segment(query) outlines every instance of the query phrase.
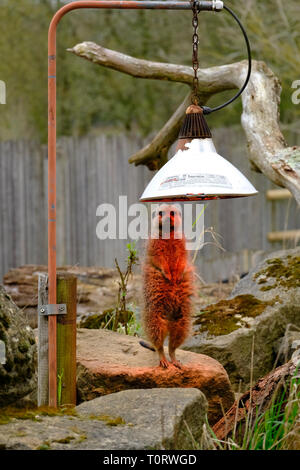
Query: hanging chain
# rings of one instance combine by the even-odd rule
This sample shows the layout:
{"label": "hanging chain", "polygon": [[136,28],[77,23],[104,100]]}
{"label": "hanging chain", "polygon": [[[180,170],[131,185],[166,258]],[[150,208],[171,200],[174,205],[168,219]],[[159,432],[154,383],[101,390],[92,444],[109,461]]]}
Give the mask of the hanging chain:
{"label": "hanging chain", "polygon": [[193,41],[192,39],[193,47],[192,61],[194,73],[193,82],[193,86],[191,98],[192,104],[197,105],[199,104],[198,90],[199,86],[198,79],[198,70],[199,66],[198,57],[198,47],[199,39],[197,31],[198,31],[198,2],[194,0],[191,0],[193,15],[192,21],[193,29]]}

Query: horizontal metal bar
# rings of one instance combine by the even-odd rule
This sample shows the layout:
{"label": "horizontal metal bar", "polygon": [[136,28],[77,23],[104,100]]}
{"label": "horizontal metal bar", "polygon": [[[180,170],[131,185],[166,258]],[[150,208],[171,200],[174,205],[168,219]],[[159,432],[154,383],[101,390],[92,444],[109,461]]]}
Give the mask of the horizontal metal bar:
{"label": "horizontal metal bar", "polygon": [[[74,9],[91,8],[116,9],[151,9],[174,10],[192,10],[192,5],[190,1],[156,1],[140,0],[136,1],[132,0],[114,1],[112,0],[108,1],[102,0],[100,1],[75,1],[67,4],[61,8],[61,11],[70,11]],[[198,11],[220,11],[223,7],[223,2],[220,0],[198,0]]]}
{"label": "horizontal metal bar", "polygon": [[42,315],[48,316],[49,315],[56,315],[67,314],[67,309],[66,304],[48,304],[46,305],[41,305],[39,309],[39,314]]}
{"label": "horizontal metal bar", "polygon": [[[141,9],[164,9],[187,10],[191,10],[192,6],[190,1],[145,1],[141,0],[136,2],[132,1],[132,6],[128,6],[128,2],[115,2],[121,4],[108,7],[111,8],[122,8],[123,4],[127,4],[124,8]],[[214,10],[219,11],[223,6],[223,2],[216,0],[208,0],[206,1],[198,0],[198,7],[199,11],[212,11]]]}

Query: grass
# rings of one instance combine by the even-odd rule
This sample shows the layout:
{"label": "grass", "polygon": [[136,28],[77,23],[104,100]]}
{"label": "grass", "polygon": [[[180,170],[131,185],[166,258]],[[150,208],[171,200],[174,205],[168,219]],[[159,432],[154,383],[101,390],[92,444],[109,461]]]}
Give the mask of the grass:
{"label": "grass", "polygon": [[225,441],[219,440],[207,423],[206,428],[212,439],[213,445],[215,449],[224,450],[300,450],[300,377],[297,371],[289,382],[278,388],[272,399],[268,408],[262,412],[258,406],[254,409],[245,410],[245,418],[239,424],[236,416],[234,429],[231,436]]}

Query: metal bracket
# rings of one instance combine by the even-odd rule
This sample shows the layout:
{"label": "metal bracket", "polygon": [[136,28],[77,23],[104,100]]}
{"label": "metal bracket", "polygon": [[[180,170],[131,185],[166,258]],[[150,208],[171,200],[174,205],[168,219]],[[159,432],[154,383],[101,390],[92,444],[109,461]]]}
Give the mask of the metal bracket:
{"label": "metal bracket", "polygon": [[220,11],[223,9],[224,5],[223,1],[217,0],[213,0],[213,11],[219,12]]}
{"label": "metal bracket", "polygon": [[219,0],[210,0],[206,1],[196,0],[198,11],[213,11],[218,12],[222,10],[224,6],[224,5],[223,1]]}
{"label": "metal bracket", "polygon": [[67,309],[66,304],[48,304],[46,305],[41,305],[39,309],[39,314],[42,315],[48,316],[49,315],[56,315],[67,314]]}

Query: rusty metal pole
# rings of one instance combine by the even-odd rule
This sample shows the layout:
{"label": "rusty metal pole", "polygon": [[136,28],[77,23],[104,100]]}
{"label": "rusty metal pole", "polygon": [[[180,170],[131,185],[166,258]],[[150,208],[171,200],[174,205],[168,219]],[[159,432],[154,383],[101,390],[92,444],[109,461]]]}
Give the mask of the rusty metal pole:
{"label": "rusty metal pole", "polygon": [[[64,6],[56,12],[50,24],[48,36],[48,267],[49,287],[48,304],[56,304],[56,203],[56,36],[57,26],[62,17],[69,12],[73,10],[90,8],[115,9],[151,9],[174,10],[191,10],[192,6],[191,1],[104,1],[97,0],[93,1],[75,1]],[[48,319],[48,333],[49,351],[48,355],[49,367],[49,406],[57,407],[57,351],[56,328],[57,326],[56,315],[50,315]],[[198,6],[199,10],[216,11],[221,7],[222,2],[215,0],[210,1],[198,1]]]}

